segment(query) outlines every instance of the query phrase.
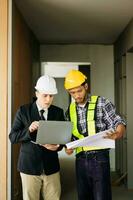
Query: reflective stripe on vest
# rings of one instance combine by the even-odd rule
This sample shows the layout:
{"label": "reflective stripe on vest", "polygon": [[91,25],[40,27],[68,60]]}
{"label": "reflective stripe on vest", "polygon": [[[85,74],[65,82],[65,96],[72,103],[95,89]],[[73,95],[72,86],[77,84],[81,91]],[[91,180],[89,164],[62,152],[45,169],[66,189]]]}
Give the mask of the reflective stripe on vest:
{"label": "reflective stripe on vest", "polygon": [[[96,129],[94,117],[95,114],[96,104],[98,97],[99,96],[91,96],[91,101],[89,103],[87,115],[87,126],[89,131],[87,132],[89,132],[89,136],[96,134]],[[73,136],[74,136],[79,139],[81,139],[85,137],[81,134],[79,132],[77,128],[77,117],[76,106],[75,102],[74,102],[70,104],[70,119],[73,123],[73,128],[72,132]],[[93,150],[101,149],[103,148],[94,147],[90,146],[88,147],[80,147],[76,148],[76,153],[78,153],[82,151],[86,151]]]}

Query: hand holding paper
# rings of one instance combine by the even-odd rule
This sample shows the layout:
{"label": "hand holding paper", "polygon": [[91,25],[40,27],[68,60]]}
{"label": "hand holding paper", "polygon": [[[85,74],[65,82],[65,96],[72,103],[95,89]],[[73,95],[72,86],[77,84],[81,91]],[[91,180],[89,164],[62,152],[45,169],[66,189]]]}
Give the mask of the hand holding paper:
{"label": "hand holding paper", "polygon": [[66,144],[66,145],[68,149],[73,148],[85,146],[91,146],[95,147],[108,148],[115,148],[115,141],[111,139],[105,138],[104,138],[108,132],[112,132],[113,129],[108,129],[110,130],[106,130],[98,133],[92,136],[89,136],[82,139],[77,140]]}

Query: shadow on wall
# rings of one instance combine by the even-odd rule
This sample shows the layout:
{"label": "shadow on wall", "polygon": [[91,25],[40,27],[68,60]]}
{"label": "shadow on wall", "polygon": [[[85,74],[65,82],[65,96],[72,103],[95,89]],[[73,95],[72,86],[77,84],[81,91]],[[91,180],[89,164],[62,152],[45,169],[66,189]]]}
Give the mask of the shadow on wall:
{"label": "shadow on wall", "polygon": [[76,200],[77,198],[76,186],[75,169],[75,158],[74,154],[70,156],[66,155],[66,154],[63,149],[63,151],[60,152],[59,155],[61,169],[60,174],[61,172],[61,183],[62,191],[61,200],[69,200],[71,199]]}

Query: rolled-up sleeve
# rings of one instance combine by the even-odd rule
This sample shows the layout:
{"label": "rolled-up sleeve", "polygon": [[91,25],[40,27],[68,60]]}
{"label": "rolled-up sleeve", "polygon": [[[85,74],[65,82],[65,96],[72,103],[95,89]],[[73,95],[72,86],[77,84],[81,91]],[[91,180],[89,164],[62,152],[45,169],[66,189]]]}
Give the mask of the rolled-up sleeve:
{"label": "rolled-up sleeve", "polygon": [[124,119],[122,119],[122,117],[118,114],[116,113],[116,109],[114,105],[107,99],[105,99],[105,105],[103,106],[104,120],[107,125],[108,125],[108,129],[109,128],[113,127],[115,130],[116,128],[119,124],[124,124],[122,125],[126,126],[126,123]]}

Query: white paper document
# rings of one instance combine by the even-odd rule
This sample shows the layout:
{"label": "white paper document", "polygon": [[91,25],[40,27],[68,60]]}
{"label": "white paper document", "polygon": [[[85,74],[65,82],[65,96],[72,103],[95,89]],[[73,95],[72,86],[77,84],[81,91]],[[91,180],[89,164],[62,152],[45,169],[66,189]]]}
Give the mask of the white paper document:
{"label": "white paper document", "polygon": [[104,138],[104,135],[105,137],[107,133],[113,130],[114,129],[108,129],[110,130],[106,130],[98,133],[92,136],[88,136],[82,139],[77,140],[72,142],[67,143],[66,145],[68,149],[73,148],[87,146],[94,147],[109,148],[115,148],[115,140],[111,139]]}

